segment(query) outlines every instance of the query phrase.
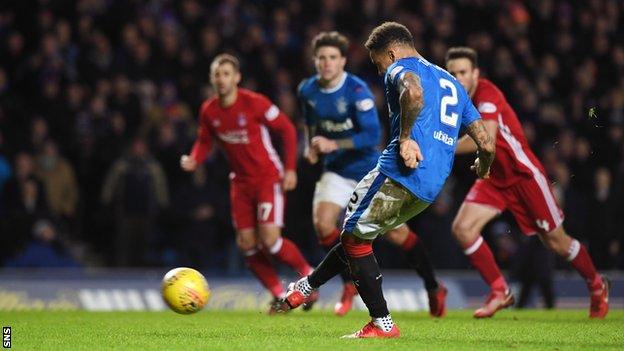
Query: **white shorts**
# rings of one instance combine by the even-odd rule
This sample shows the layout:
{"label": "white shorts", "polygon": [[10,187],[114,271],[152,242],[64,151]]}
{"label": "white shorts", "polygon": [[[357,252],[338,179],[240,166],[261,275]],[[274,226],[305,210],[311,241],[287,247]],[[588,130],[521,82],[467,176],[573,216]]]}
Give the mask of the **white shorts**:
{"label": "white shorts", "polygon": [[349,202],[352,193],[358,183],[356,180],[343,177],[333,172],[324,172],[318,182],[317,181],[313,201],[313,206],[316,206],[320,202],[328,202],[333,203],[343,208],[345,208]]}
{"label": "white shorts", "polygon": [[420,200],[402,186],[384,175],[376,167],[367,174],[357,185],[348,204],[346,216],[343,227],[345,232],[349,232],[362,239],[371,240],[391,229],[396,228],[421,212],[429,206],[427,202]]}

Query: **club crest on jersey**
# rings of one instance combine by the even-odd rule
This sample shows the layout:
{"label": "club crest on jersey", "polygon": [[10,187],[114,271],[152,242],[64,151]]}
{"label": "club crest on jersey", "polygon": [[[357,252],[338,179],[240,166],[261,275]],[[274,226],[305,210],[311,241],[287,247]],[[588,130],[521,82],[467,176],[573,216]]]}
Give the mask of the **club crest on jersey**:
{"label": "club crest on jersey", "polygon": [[347,105],[348,105],[346,100],[344,97],[340,97],[336,102],[336,108],[339,114],[345,114],[347,111]]}
{"label": "club crest on jersey", "polygon": [[220,120],[218,119],[214,119],[212,122],[212,126],[216,128],[220,126],[221,124]]}
{"label": "club crest on jersey", "polygon": [[238,115],[238,121],[237,119],[238,124],[240,127],[244,127],[247,123],[246,116],[242,113]]}

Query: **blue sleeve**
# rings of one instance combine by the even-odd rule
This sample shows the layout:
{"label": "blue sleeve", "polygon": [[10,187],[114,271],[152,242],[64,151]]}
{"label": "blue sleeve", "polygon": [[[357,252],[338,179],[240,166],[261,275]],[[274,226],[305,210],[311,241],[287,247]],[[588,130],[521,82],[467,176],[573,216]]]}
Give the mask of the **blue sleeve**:
{"label": "blue sleeve", "polygon": [[468,126],[475,121],[481,118],[480,114],[475,107],[471,100],[465,94],[467,100],[464,105],[464,108],[462,114],[462,118],[461,122],[463,127],[467,127]]}
{"label": "blue sleeve", "polygon": [[302,113],[303,117],[307,126],[316,125],[316,120],[313,115],[309,107],[305,98],[303,90],[306,80],[303,80],[299,85],[297,89],[297,95]]}
{"label": "blue sleeve", "polygon": [[374,98],[370,90],[364,86],[357,87],[353,96],[353,101],[356,119],[360,129],[352,138],[355,148],[364,148],[378,145],[381,137],[381,126],[379,120]]}
{"label": "blue sleeve", "polygon": [[386,80],[387,84],[391,86],[393,89],[397,89],[399,79],[408,71],[416,74],[418,73],[413,71],[413,70],[401,65],[395,63],[389,67],[386,76]]}

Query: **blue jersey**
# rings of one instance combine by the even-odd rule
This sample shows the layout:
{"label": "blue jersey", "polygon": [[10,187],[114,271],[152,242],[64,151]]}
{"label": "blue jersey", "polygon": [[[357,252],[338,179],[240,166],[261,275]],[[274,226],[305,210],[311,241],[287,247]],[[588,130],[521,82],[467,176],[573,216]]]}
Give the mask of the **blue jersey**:
{"label": "blue jersey", "polygon": [[[391,120],[390,142],[379,159],[379,167],[381,172],[402,185],[418,198],[430,203],[435,200],[451,170],[454,158],[455,146],[461,126],[467,126],[481,117],[464,89],[455,78],[443,69],[421,58],[410,57],[398,60],[389,67],[385,75],[386,94]],[[399,80],[407,71],[419,76],[424,96],[424,105],[416,119],[411,131],[411,136],[418,144],[424,158],[415,169],[407,168],[399,154],[400,114],[399,90],[398,88]]]}
{"label": "blue jersey", "polygon": [[381,129],[373,96],[365,82],[353,75],[345,72],[341,82],[333,89],[323,89],[318,84],[318,76],[314,76],[305,80],[299,85],[298,94],[303,110],[307,126],[316,126],[316,134],[331,139],[339,139],[352,138],[354,149],[340,149],[324,156],[324,170],[336,173],[343,177],[359,181],[369,171],[374,168],[380,155],[376,147],[380,143]]}

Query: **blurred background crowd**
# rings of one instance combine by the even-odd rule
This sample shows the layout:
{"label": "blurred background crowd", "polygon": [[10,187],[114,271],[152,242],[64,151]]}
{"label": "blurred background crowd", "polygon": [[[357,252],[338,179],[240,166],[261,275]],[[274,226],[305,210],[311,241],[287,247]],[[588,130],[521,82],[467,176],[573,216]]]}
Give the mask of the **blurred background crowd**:
{"label": "blurred background crowd", "polygon": [[[463,0],[449,1],[349,0],[238,1],[162,0],[21,0],[0,3],[0,245],[3,251],[0,266],[142,266],[189,265],[210,270],[239,272],[243,267],[235,246],[229,211],[227,167],[224,157],[217,152],[196,174],[186,174],[179,169],[178,158],[190,149],[196,134],[196,116],[201,101],[214,94],[208,82],[209,63],[216,54],[230,51],[242,61],[243,86],[266,94],[301,128],[302,120],[295,93],[298,82],[313,72],[309,43],[312,37],[322,30],[340,30],[351,39],[347,69],[368,81],[376,96],[381,120],[387,117],[382,85],[362,44],[373,27],[386,19],[401,22],[413,32],[417,49],[432,62],[444,66],[444,55],[449,46],[466,45],[478,50],[482,74],[500,86],[521,120],[527,137],[546,168],[565,214],[567,231],[587,244],[599,269],[624,269],[624,2],[613,0],[565,1]],[[469,268],[463,254],[450,236],[451,220],[474,178],[469,169],[471,157],[457,158],[454,172],[436,203],[410,224],[426,243],[438,268]],[[311,198],[320,169],[299,161],[299,187],[288,195],[285,232],[314,264],[324,255],[314,235],[311,219]],[[491,242],[501,265],[521,275],[529,269],[523,260],[539,254],[539,262],[557,263],[530,238],[520,236],[512,217],[505,215],[487,227],[485,235]],[[395,248],[381,241],[377,250],[380,263],[385,268],[402,268],[404,263]]]}

